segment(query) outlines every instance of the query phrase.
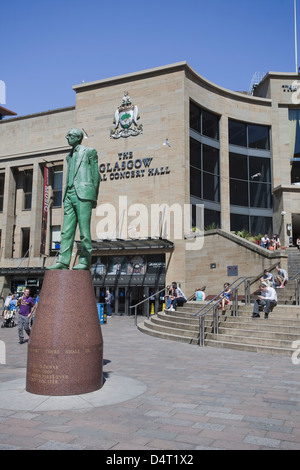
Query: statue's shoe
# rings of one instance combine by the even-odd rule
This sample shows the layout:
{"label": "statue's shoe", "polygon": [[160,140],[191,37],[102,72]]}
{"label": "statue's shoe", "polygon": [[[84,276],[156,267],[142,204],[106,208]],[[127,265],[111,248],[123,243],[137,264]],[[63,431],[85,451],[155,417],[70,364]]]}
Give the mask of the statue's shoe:
{"label": "statue's shoe", "polygon": [[68,266],[62,263],[58,262],[52,266],[45,268],[48,270],[53,270],[64,269],[68,269]]}
{"label": "statue's shoe", "polygon": [[73,266],[73,270],[87,270],[90,268],[87,265],[80,263],[74,267]]}

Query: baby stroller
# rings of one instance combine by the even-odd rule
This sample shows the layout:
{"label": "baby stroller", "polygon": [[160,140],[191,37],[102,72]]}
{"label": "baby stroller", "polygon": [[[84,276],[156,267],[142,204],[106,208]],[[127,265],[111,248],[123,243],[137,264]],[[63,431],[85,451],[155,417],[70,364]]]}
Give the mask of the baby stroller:
{"label": "baby stroller", "polygon": [[15,319],[15,314],[16,310],[6,310],[4,316],[4,320],[1,326],[3,328],[10,328],[16,326]]}

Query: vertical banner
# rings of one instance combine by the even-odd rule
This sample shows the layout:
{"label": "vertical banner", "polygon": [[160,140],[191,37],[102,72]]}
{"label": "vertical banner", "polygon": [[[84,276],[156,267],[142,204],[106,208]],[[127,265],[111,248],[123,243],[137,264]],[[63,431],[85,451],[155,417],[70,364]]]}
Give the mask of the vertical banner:
{"label": "vertical banner", "polygon": [[46,166],[44,166],[44,182],[43,203],[43,211],[42,218],[41,235],[41,239],[40,254],[45,254],[46,237],[47,229],[48,210],[49,208],[49,168]]}

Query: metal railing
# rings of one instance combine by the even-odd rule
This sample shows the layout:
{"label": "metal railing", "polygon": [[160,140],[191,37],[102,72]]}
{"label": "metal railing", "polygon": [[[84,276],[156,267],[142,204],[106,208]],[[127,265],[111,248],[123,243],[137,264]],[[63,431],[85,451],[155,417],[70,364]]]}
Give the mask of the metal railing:
{"label": "metal railing", "polygon": [[295,303],[296,305],[300,305],[300,271],[298,271],[290,280],[290,281],[294,281],[295,287]]}
{"label": "metal railing", "polygon": [[[142,304],[146,302],[149,304],[150,299],[151,299],[162,292],[165,291],[165,287],[159,291],[155,292],[155,293],[150,295],[150,296],[134,305],[129,307],[131,309],[135,309],[134,313],[135,317],[135,326],[137,326],[137,307]],[[148,311],[147,316],[148,320],[150,315],[149,311],[149,308],[146,310]]]}
{"label": "metal railing", "polygon": [[[219,305],[222,301],[221,295],[224,291],[224,288],[219,293],[209,301],[195,313],[191,316],[195,317],[199,317],[199,346],[204,346],[204,336],[205,330],[204,326],[205,322],[205,316],[213,309],[213,333],[218,335],[219,317]],[[232,289],[232,316],[238,316],[238,290],[242,283],[244,286],[244,290],[245,304],[248,305],[250,304],[250,286],[256,279],[256,277],[253,276],[249,277],[245,277],[239,278],[232,282],[228,287]]]}

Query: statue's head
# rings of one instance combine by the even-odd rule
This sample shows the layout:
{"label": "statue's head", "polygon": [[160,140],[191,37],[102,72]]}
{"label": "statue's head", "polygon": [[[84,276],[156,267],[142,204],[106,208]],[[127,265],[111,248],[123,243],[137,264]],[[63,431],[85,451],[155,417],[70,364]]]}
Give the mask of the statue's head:
{"label": "statue's head", "polygon": [[67,139],[70,146],[75,147],[82,142],[83,137],[83,133],[81,130],[74,128],[73,128],[69,130],[66,136],[66,140]]}

